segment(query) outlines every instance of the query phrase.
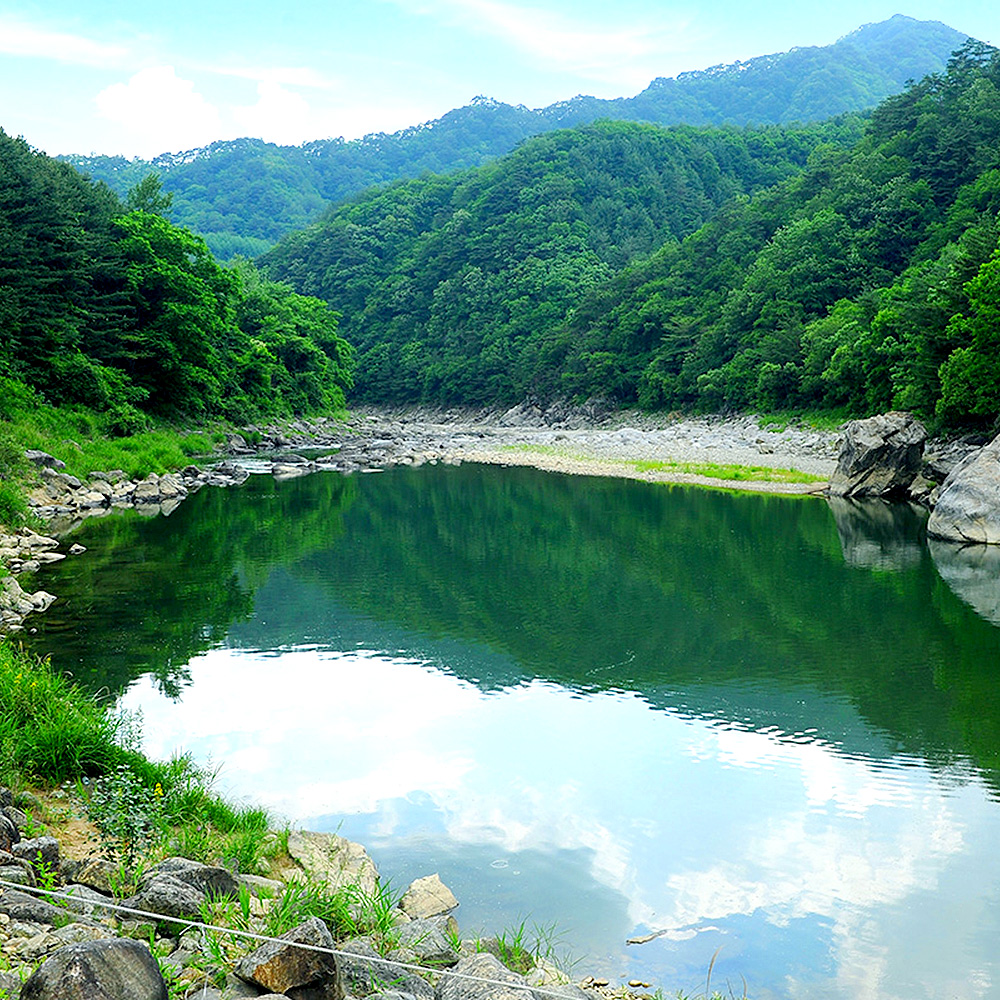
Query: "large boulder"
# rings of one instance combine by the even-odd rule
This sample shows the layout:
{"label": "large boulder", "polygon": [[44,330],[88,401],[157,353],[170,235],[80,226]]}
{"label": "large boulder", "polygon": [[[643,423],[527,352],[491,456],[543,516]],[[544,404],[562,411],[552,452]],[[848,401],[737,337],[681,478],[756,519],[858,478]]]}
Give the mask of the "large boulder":
{"label": "large boulder", "polygon": [[[330,931],[319,918],[314,917],[281,936],[281,940],[266,943],[237,962],[235,972],[244,980],[266,990],[302,1000],[343,1000],[344,992],[337,960],[332,954],[314,948],[333,949],[334,943]],[[309,948],[296,947],[302,944],[313,946]]]}
{"label": "large boulder", "polygon": [[430,984],[405,966],[379,955],[368,938],[355,938],[339,943],[340,956],[339,961],[345,987],[351,996],[362,997],[388,989],[394,989],[411,995],[419,1000],[433,1000],[434,992]]}
{"label": "large boulder", "polygon": [[232,873],[225,868],[207,865],[181,857],[171,857],[161,861],[151,869],[143,879],[145,884],[163,876],[171,876],[211,898],[236,898],[239,890],[238,882]]}
{"label": "large boulder", "polygon": [[167,1000],[168,995],[166,986],[148,946],[128,938],[85,942],[64,947],[44,963],[23,985],[19,1000]]}
{"label": "large boulder", "polygon": [[957,467],[945,480],[928,523],[928,533],[933,536],[954,541],[993,544],[1000,544],[1000,434],[973,458]]}
{"label": "large boulder", "polygon": [[459,905],[455,896],[441,880],[438,874],[434,874],[417,879],[412,882],[400,900],[399,907],[410,919],[416,920],[429,918],[449,913]]}
{"label": "large boulder", "polygon": [[847,425],[837,467],[830,480],[829,491],[833,496],[866,497],[880,497],[904,494],[921,469],[924,442],[928,436],[925,427],[909,413],[893,411],[862,420],[852,421]]}
{"label": "large boulder", "polygon": [[370,898],[376,894],[378,882],[378,871],[373,861],[362,846],[335,834],[303,831],[292,831],[288,838],[288,854],[300,867],[299,871],[291,873],[290,878],[307,881],[322,881],[335,890],[349,885],[358,887],[362,896]]}

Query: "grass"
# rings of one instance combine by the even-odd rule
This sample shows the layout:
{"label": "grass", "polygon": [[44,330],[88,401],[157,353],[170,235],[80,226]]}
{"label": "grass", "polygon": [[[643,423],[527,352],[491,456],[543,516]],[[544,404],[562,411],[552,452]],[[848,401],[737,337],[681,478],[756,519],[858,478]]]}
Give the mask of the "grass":
{"label": "grass", "polygon": [[757,414],[758,426],[765,430],[782,431],[791,426],[800,426],[819,431],[836,431],[847,421],[854,418],[845,407],[828,410],[811,410],[803,409]]}
{"label": "grass", "polygon": [[502,451],[526,454],[548,455],[605,465],[622,464],[629,466],[640,472],[696,475],[726,481],[747,482],[802,483],[825,482],[827,477],[792,469],[701,462],[692,462],[668,460],[627,460],[620,463],[611,458],[591,456],[579,451],[547,445],[522,444],[502,446]]}
{"label": "grass", "polygon": [[37,472],[24,458],[25,449],[44,451],[66,462],[66,473],[85,479],[95,472],[119,469],[130,479],[142,478],[152,472],[159,473],[181,468],[196,457],[210,455],[226,438],[221,424],[196,433],[177,428],[163,422],[148,421],[148,428],[126,436],[116,435],[107,415],[79,406],[51,406],[30,395],[4,400],[0,412],[3,428],[0,438],[0,525],[17,528],[29,519],[24,493]]}
{"label": "grass", "polygon": [[827,477],[808,473],[797,470],[762,466],[747,466],[735,464],[702,463],[694,462],[640,460],[628,463],[641,472],[661,472],[691,474],[716,479],[743,482],[805,483],[824,482]]}
{"label": "grass", "polygon": [[196,767],[187,756],[164,762],[151,761],[140,752],[135,721],[75,687],[46,660],[36,658],[9,641],[0,641],[0,782],[17,789],[28,786],[74,786],[81,804],[97,827],[102,853],[121,867],[123,881],[138,866],[174,853],[252,873],[264,869],[268,846],[279,842],[266,836],[270,819],[263,809],[231,804],[212,792],[213,776]]}

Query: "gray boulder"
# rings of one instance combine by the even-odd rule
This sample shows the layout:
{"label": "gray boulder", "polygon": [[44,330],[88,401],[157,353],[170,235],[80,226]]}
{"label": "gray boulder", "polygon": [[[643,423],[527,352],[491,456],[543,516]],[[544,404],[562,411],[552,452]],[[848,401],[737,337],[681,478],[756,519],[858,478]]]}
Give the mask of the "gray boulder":
{"label": "gray boulder", "polygon": [[435,1000],[533,1000],[533,994],[524,978],[508,969],[493,955],[483,952],[463,958],[451,973],[445,973],[441,978],[435,992]]}
{"label": "gray boulder", "polygon": [[852,421],[847,425],[837,467],[830,480],[829,491],[833,496],[866,497],[880,497],[904,494],[921,469],[923,448],[927,433],[923,425],[909,413],[893,411],[863,420]]}
{"label": "gray boulder", "polygon": [[0,913],[6,913],[13,921],[22,921],[27,923],[50,924],[54,925],[64,922],[67,916],[67,910],[61,907],[50,904],[25,893],[6,888],[0,896]]}
{"label": "gray boulder", "polygon": [[127,939],[103,940],[65,946],[44,963],[23,985],[19,1000],[167,1000],[167,989],[156,962],[146,945]]}
{"label": "gray boulder", "polygon": [[348,885],[357,886],[363,896],[372,897],[377,892],[378,872],[373,861],[362,846],[335,834],[304,831],[292,831],[288,838],[288,855],[300,866],[300,870],[291,873],[290,878],[297,880],[324,882],[334,890]]}
{"label": "gray boulder", "polygon": [[418,975],[393,961],[380,956],[366,938],[355,938],[339,944],[339,949],[342,953],[339,960],[345,986],[352,996],[366,996],[371,993],[386,990],[399,991],[413,995],[419,1000],[432,1000],[434,991],[428,983]]}
{"label": "gray boulder", "polygon": [[953,471],[944,482],[928,524],[928,533],[933,536],[954,541],[993,544],[1000,544],[1000,434],[976,455]]}
{"label": "gray boulder", "polygon": [[13,846],[17,844],[20,840],[20,834],[15,824],[4,812],[0,812],[0,851],[4,851],[9,852]]}
{"label": "gray boulder", "polygon": [[43,451],[33,449],[25,450],[25,457],[28,461],[41,468],[62,469],[66,467],[65,462]]}
{"label": "gray boulder", "polygon": [[301,944],[333,950],[334,944],[330,931],[319,918],[314,917],[281,936],[281,942],[268,942],[238,961],[234,971],[244,980],[266,990],[302,1000],[341,1000],[345,996],[337,960],[332,954],[295,946]]}
{"label": "gray boulder", "polygon": [[165,859],[152,868],[146,878],[149,882],[167,874],[187,884],[207,896],[215,898],[236,898],[238,894],[238,884],[236,878],[227,869],[215,866],[211,866],[180,857],[174,857]]}
{"label": "gray boulder", "polygon": [[32,865],[39,876],[58,871],[60,858],[60,846],[58,840],[50,836],[21,840],[10,849],[15,858],[23,859]]}
{"label": "gray boulder", "polygon": [[137,893],[125,901],[126,906],[149,913],[159,914],[166,918],[177,918],[198,921],[201,917],[201,908],[206,899],[205,893],[172,874],[160,874],[141,885]]}
{"label": "gray boulder", "polygon": [[[441,967],[454,965],[460,959],[453,942],[457,934],[457,924],[452,918],[413,920],[403,924],[398,929],[400,945],[413,953],[420,963]],[[454,929],[452,935],[448,934],[448,919],[452,924]]]}

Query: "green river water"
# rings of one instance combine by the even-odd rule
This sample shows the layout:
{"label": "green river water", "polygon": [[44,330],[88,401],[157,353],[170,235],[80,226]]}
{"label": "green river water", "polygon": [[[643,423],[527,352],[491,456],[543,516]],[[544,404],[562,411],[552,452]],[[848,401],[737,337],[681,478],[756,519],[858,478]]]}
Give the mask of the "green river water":
{"label": "green river water", "polygon": [[[91,689],[109,688],[142,717],[147,751],[163,757],[179,746],[220,767],[219,786],[305,828],[335,831],[365,844],[393,886],[436,870],[462,901],[456,916],[465,934],[552,923],[578,972],[640,978],[672,990],[700,992],[714,952],[713,987],[761,998],[1000,998],[1000,554],[926,543],[921,514],[907,507],[865,506],[466,465],[345,477],[330,472],[284,482],[256,474],[240,489],[203,489],[166,518],[124,513],[90,521],[71,536],[88,550],[38,574],[33,583],[60,596],[27,642]],[[626,938],[664,930],[648,944],[626,945]]]}

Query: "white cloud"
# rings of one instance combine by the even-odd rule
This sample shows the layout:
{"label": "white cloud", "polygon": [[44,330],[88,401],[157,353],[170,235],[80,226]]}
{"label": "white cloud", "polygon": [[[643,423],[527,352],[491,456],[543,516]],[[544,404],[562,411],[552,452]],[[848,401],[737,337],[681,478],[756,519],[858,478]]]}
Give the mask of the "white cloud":
{"label": "white cloud", "polygon": [[219,112],[195,89],[193,82],[178,77],[172,66],[155,66],[138,71],[127,82],[114,84],[101,91],[95,98],[99,116],[124,127],[127,131],[130,155],[152,156],[164,151],[190,148],[220,138],[221,128]]}
{"label": "white cloud", "polygon": [[103,67],[109,64],[119,64],[128,54],[128,50],[122,46],[105,44],[83,36],[48,29],[6,19],[0,19],[0,53],[22,57],[47,59],[72,64]]}
{"label": "white cloud", "polygon": [[210,72],[220,75],[255,81],[261,83],[311,88],[322,90],[330,90],[341,86],[338,81],[310,67],[270,67],[256,68],[207,66]]}
{"label": "white cloud", "polygon": [[281,144],[295,144],[315,138],[323,132],[322,125],[316,121],[316,117],[309,103],[302,95],[288,89],[280,83],[272,80],[261,80],[257,85],[258,101],[252,106],[233,108],[233,118],[242,134],[265,137],[269,141]]}
{"label": "white cloud", "polygon": [[642,82],[648,82],[649,64],[666,52],[676,51],[679,46],[675,42],[688,26],[687,22],[677,20],[673,23],[622,25],[620,20],[610,19],[603,23],[587,23],[552,10],[492,0],[438,0],[413,6],[411,0],[390,0],[417,13],[461,24],[502,39],[531,56],[539,58],[560,68],[602,79],[610,76],[617,79],[634,77]]}

